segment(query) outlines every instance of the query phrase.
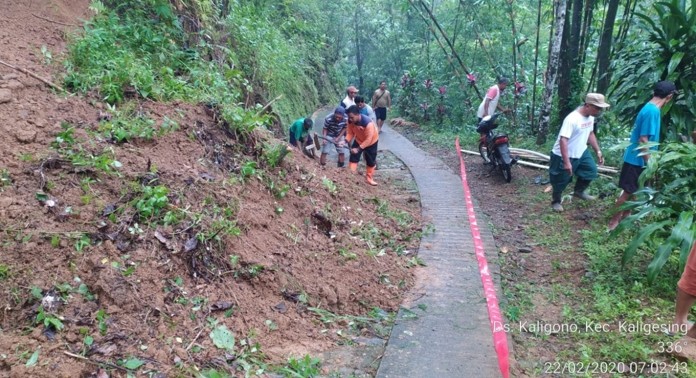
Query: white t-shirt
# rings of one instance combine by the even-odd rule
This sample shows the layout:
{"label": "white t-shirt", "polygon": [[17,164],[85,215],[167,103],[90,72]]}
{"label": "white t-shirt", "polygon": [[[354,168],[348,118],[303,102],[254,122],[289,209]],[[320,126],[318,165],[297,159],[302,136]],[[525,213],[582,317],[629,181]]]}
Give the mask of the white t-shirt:
{"label": "white t-shirt", "polygon": [[590,134],[593,130],[594,124],[594,116],[589,116],[585,117],[576,110],[568,115],[564,120],[557,139],[552,150],[554,154],[561,156],[560,145],[560,138],[564,137],[568,138],[568,157],[571,158],[576,159],[581,157],[587,148],[588,139]]}
{"label": "white t-shirt", "polygon": [[342,100],[342,104],[345,105],[345,109],[348,109],[350,106],[355,105],[356,105],[355,101],[348,96],[347,96]]}
{"label": "white t-shirt", "polygon": [[477,113],[478,118],[484,118],[484,107],[486,99],[490,99],[490,101],[486,115],[492,115],[495,113],[497,105],[499,101],[500,95],[500,90],[497,85],[493,85],[493,86],[489,88],[483,100],[479,106]]}

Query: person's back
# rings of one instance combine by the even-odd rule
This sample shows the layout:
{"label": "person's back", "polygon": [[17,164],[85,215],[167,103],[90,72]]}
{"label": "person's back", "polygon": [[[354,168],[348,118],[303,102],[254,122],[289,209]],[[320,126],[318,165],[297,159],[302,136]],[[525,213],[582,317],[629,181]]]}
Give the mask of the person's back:
{"label": "person's back", "polygon": [[490,87],[487,92],[479,106],[477,112],[477,116],[480,123],[481,119],[489,115],[493,115],[499,107],[498,105],[500,97],[502,93],[509,83],[508,79],[504,77],[500,77],[497,82],[497,84]]}
{"label": "person's back", "polygon": [[[616,210],[626,201],[630,199],[639,188],[639,178],[645,168],[650,157],[650,151],[657,150],[657,145],[648,147],[644,144],[659,142],[661,123],[661,110],[663,106],[673,99],[677,92],[675,84],[669,81],[660,81],[654,85],[652,99],[643,106],[637,116],[630,137],[630,144],[624,154],[624,159],[619,178],[619,187],[622,191],[615,203]],[[626,210],[617,210],[608,223],[608,229],[613,230],[630,212]]]}
{"label": "person's back", "polygon": [[[643,157],[638,155],[642,152],[639,150],[640,136],[646,136],[647,142],[659,142],[661,112],[659,107],[649,101],[643,107],[637,115],[630,137],[630,143],[624,154],[624,161],[637,166],[644,167],[644,161]],[[657,146],[652,146],[649,150],[657,150]]]}

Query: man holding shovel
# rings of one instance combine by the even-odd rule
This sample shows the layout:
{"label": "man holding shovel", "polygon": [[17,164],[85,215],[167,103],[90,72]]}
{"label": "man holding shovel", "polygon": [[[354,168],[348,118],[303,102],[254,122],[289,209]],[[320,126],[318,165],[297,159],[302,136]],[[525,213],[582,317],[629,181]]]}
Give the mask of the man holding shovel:
{"label": "man holding shovel", "polygon": [[346,132],[346,112],[344,108],[340,106],[335,109],[333,113],[328,115],[325,119],[322,131],[323,138],[321,150],[320,165],[326,165],[326,158],[331,148],[335,148],[338,155],[338,161],[337,165],[339,168],[344,167],[345,161],[345,147],[344,136]]}
{"label": "man holding shovel", "polygon": [[303,151],[305,155],[309,156],[304,147],[312,143],[311,138],[309,135],[309,130],[313,127],[313,122],[311,118],[307,117],[298,119],[290,126],[289,133],[289,141],[292,146],[298,149]]}

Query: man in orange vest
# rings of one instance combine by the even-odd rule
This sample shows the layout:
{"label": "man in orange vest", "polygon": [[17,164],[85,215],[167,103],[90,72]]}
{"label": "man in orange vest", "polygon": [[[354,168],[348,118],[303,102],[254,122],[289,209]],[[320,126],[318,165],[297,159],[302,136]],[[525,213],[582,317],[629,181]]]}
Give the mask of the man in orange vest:
{"label": "man in orange vest", "polygon": [[346,139],[349,141],[350,148],[349,169],[355,173],[362,154],[364,153],[366,164],[366,179],[367,183],[373,186],[377,185],[373,178],[376,165],[379,133],[376,124],[368,117],[360,113],[360,109],[356,104],[348,108],[346,112],[348,116]]}

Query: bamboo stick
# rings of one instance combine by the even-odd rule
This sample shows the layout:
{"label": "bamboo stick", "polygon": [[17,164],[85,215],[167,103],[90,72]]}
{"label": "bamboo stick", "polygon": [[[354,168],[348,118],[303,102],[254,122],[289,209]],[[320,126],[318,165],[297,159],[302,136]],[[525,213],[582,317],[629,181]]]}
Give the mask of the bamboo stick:
{"label": "bamboo stick", "polygon": [[[605,166],[598,166],[597,168],[599,172],[608,173],[608,174],[615,175],[619,173],[619,171],[617,168]],[[548,169],[548,166],[538,164],[521,160],[516,161],[521,165],[523,165],[538,168]],[[480,155],[480,153],[472,151],[461,149],[461,152],[472,155]],[[606,175],[601,175],[605,177],[611,177]],[[518,150],[527,151],[527,150],[518,149]],[[533,152],[532,150],[528,152]],[[511,151],[512,153],[512,148]],[[540,153],[535,153],[538,154]]]}
{"label": "bamboo stick", "polygon": [[0,60],[0,64],[12,69],[13,69],[26,74],[42,82],[59,91],[64,92],[70,93],[60,86],[57,85],[48,80],[43,78],[32,72],[20,67],[15,66]]}

